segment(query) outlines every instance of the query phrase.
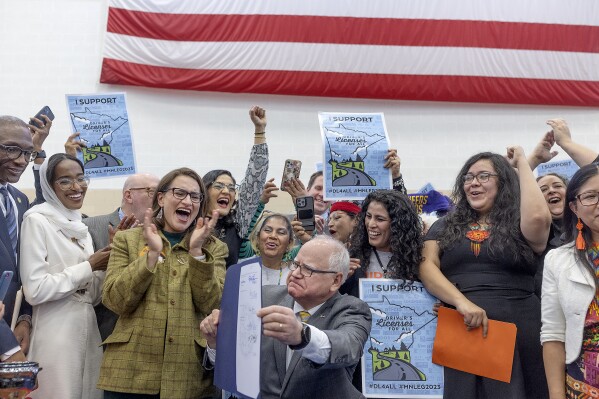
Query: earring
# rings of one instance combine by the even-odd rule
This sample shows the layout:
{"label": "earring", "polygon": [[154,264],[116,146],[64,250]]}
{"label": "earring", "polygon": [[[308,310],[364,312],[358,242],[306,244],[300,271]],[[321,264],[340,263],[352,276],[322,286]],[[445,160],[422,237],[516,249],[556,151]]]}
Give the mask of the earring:
{"label": "earring", "polygon": [[163,218],[163,209],[162,206],[156,216],[156,219],[159,220]]}
{"label": "earring", "polygon": [[582,232],[583,226],[584,226],[580,218],[578,218],[578,223],[577,221],[576,227],[578,231],[578,235],[576,241],[576,247],[578,250],[582,250],[586,249],[586,244],[583,237]]}

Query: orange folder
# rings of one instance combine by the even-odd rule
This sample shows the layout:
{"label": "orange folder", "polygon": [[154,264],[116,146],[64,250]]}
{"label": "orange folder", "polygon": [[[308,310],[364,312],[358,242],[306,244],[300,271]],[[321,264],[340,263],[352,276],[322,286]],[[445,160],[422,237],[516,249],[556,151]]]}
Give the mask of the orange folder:
{"label": "orange folder", "polygon": [[509,383],[511,379],[512,368],[516,338],[517,328],[515,324],[493,320],[489,320],[487,338],[482,337],[482,326],[472,330],[468,331],[464,323],[463,316],[455,310],[445,307],[440,307],[438,313],[438,318],[436,334],[433,347],[432,359],[433,363],[481,376]]}

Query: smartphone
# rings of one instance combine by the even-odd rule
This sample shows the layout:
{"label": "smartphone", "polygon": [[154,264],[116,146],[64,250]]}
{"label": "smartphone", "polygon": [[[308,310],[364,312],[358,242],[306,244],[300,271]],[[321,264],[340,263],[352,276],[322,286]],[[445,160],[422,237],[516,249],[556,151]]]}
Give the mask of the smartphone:
{"label": "smartphone", "polygon": [[283,173],[282,181],[280,187],[281,190],[285,191],[285,183],[289,181],[294,178],[298,179],[300,175],[301,168],[302,162],[298,160],[287,159],[285,162]]}
{"label": "smartphone", "polygon": [[4,271],[1,276],[0,279],[0,301],[4,301],[7,292],[11,282],[12,281],[13,273],[12,271]]}
{"label": "smartphone", "polygon": [[41,127],[34,119],[30,119],[29,124],[35,125],[36,126],[42,129],[45,125],[45,120],[40,116],[45,115],[52,121],[53,121],[55,117],[49,106],[44,106],[35,116],[35,118],[39,119],[42,123]]}
{"label": "smartphone", "polygon": [[308,196],[296,198],[296,206],[297,218],[302,224],[302,225],[306,231],[315,231],[314,197]]}

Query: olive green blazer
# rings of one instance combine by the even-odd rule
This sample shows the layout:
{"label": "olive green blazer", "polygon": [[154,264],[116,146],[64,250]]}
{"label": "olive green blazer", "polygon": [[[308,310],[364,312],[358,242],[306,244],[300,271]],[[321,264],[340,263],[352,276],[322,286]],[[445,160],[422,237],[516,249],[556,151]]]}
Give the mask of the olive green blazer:
{"label": "olive green blazer", "polygon": [[214,394],[212,375],[200,366],[206,342],[200,339],[199,322],[214,309],[219,308],[224,283],[225,262],[228,252],[227,245],[213,237],[202,247],[207,259],[199,261],[190,256],[184,241],[172,247],[163,235],[163,260],[158,263],[153,272],[147,269],[147,247],[141,227],[117,233],[114,239],[103,290],[103,304],[119,316],[114,332],[103,342],[106,346],[101,371],[98,388],[111,391],[145,394],[161,394],[161,398],[178,399],[188,399],[205,397]]}

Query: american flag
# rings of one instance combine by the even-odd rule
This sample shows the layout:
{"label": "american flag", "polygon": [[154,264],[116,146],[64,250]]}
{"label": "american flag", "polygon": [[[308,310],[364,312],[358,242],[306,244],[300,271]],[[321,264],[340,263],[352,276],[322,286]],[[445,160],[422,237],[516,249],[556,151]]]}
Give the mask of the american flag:
{"label": "american flag", "polygon": [[492,1],[470,0],[121,0],[110,0],[101,82],[189,90],[339,97],[442,101],[599,106],[599,3],[595,0],[510,0]]}

